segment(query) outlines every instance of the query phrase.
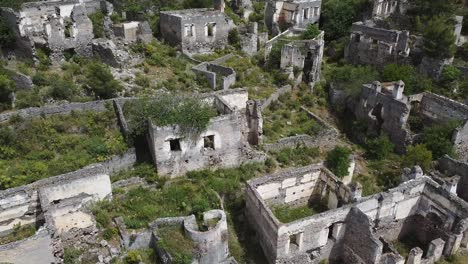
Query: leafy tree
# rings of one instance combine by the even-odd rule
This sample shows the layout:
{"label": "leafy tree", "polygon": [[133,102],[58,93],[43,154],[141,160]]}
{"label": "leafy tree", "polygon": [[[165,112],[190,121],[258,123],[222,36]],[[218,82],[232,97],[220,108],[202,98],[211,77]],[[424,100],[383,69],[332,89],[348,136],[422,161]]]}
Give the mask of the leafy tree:
{"label": "leafy tree", "polygon": [[6,48],[8,47],[12,47],[15,43],[16,41],[14,33],[8,26],[3,19],[0,18],[0,48],[2,47]]}
{"label": "leafy tree", "polygon": [[378,137],[367,142],[367,149],[369,156],[373,158],[378,160],[382,160],[386,158],[393,152],[394,148],[394,144],[392,143],[387,135],[382,135]]}
{"label": "leafy tree", "polygon": [[423,41],[423,49],[425,54],[430,57],[435,58],[448,58],[453,57],[456,50],[456,46],[455,43],[456,37],[453,32],[453,24],[448,22],[446,18],[440,17],[433,17],[428,23],[423,33],[424,40]]}
{"label": "leafy tree", "polygon": [[454,149],[453,144],[451,140],[454,129],[458,126],[458,122],[454,121],[441,124],[435,125],[431,127],[424,129],[423,137],[423,141],[427,147],[432,153],[434,158],[437,159],[441,157],[446,154],[453,156],[454,154]]}
{"label": "leafy tree", "polygon": [[416,70],[414,66],[410,65],[388,64],[384,69],[382,73],[382,77],[383,81],[387,82],[401,80],[405,83],[405,93],[410,94],[419,93],[424,91],[428,91],[432,90],[433,85],[431,79],[426,77],[422,75]]}
{"label": "leafy tree", "polygon": [[353,22],[361,20],[360,16],[365,10],[371,8],[367,0],[326,0],[322,5],[323,7],[321,15],[322,21],[322,28],[325,32],[325,36],[327,40],[335,40],[345,36],[348,36],[350,28]]}
{"label": "leafy tree", "polygon": [[457,0],[412,0],[411,5],[411,9],[408,11],[410,15],[419,16],[424,16],[430,18],[436,16],[450,16],[454,14],[457,7]]}
{"label": "leafy tree", "polygon": [[331,64],[326,68],[325,73],[326,79],[331,81],[337,89],[341,89],[345,91],[348,96],[353,96],[358,95],[361,91],[362,85],[379,79],[379,75],[377,71],[373,68],[368,66],[359,66],[347,65],[339,66],[335,64]]}
{"label": "leafy tree", "polygon": [[0,109],[8,109],[11,103],[11,97],[10,99],[11,94],[15,89],[15,85],[13,81],[11,81],[9,77],[5,75],[0,75]]}
{"label": "leafy tree", "polygon": [[349,157],[351,154],[351,150],[345,147],[336,146],[333,150],[328,153],[326,159],[326,163],[328,167],[337,177],[341,178],[347,175],[348,175],[348,169],[350,164],[350,160]]}
{"label": "leafy tree", "polygon": [[85,85],[88,90],[94,93],[95,96],[102,99],[106,99],[111,98],[116,96],[118,91],[119,93],[123,88],[119,82],[115,80],[108,66],[98,62],[91,62],[85,71],[85,76],[86,78]]}
{"label": "leafy tree", "polygon": [[310,24],[307,28],[303,33],[302,35],[302,39],[308,40],[309,39],[313,39],[319,35],[320,33],[320,31],[317,25],[315,24]]}
{"label": "leafy tree", "polygon": [[431,151],[427,149],[426,145],[422,144],[418,144],[418,145],[408,147],[406,155],[404,157],[404,162],[403,160],[404,165],[409,167],[412,166],[418,165],[424,170],[429,170],[431,167],[432,157],[432,153]]}

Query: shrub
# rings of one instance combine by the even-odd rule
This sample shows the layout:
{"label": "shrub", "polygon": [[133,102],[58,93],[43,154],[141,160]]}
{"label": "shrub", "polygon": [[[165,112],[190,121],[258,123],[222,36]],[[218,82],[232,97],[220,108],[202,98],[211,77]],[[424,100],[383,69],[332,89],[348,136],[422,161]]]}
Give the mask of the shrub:
{"label": "shrub", "polygon": [[125,262],[128,264],[137,264],[141,262],[142,260],[142,259],[139,253],[136,251],[131,250],[131,251],[128,252],[126,257],[125,258]]}
{"label": "shrub", "polygon": [[454,153],[454,148],[453,144],[451,140],[453,132],[460,122],[452,121],[454,122],[449,122],[442,124],[435,125],[431,127],[424,129],[423,136],[423,142],[432,153],[434,159],[438,159],[446,154],[453,156],[455,152]]}
{"label": "shrub", "polygon": [[89,15],[88,16],[90,19],[92,23],[93,27],[93,33],[95,38],[101,38],[105,37],[104,26],[104,22],[105,16],[103,12],[102,11],[98,11]]}
{"label": "shrub", "polygon": [[180,129],[181,134],[187,135],[193,133],[198,133],[204,130],[208,126],[210,119],[216,115],[215,111],[211,106],[196,98],[183,96],[164,95],[154,99],[141,100],[125,104],[124,108],[130,117],[130,128],[133,135],[142,135],[146,130],[146,123],[148,119],[151,119],[154,124],[159,126],[178,125]]}
{"label": "shrub", "polygon": [[15,86],[14,82],[7,76],[5,75],[0,75],[0,111],[6,109],[10,108],[11,100],[11,93],[15,91]]}
{"label": "shrub", "polygon": [[320,33],[320,31],[317,25],[315,24],[310,24],[302,34],[302,39],[306,40],[313,39],[319,35]]}
{"label": "shrub", "polygon": [[458,79],[458,78],[461,74],[460,70],[458,69],[454,66],[450,65],[445,65],[447,66],[444,66],[441,77],[441,81],[448,84]]}
{"label": "shrub", "polygon": [[383,69],[382,75],[383,81],[388,82],[402,80],[405,84],[405,94],[412,94],[432,90],[433,83],[431,79],[424,76],[419,73],[414,66],[410,65],[389,64]]}
{"label": "shrub", "polygon": [[370,157],[379,160],[385,159],[386,158],[393,152],[394,148],[394,144],[392,143],[387,135],[382,135],[377,138],[368,141],[367,144],[367,150]]}
{"label": "shrub", "polygon": [[57,99],[70,100],[76,92],[77,88],[72,80],[64,79],[57,75],[52,75],[55,76],[53,83],[52,81],[51,84],[51,88],[49,94],[49,95],[55,99]]}
{"label": "shrub", "polygon": [[93,93],[97,98],[102,99],[106,99],[114,97],[118,94],[116,93],[123,90],[123,88],[119,82],[115,80],[108,66],[101,63],[95,61],[90,63],[87,67],[85,71],[85,78],[86,76],[85,84],[86,88]]}
{"label": "shrub", "polygon": [[337,177],[341,178],[347,175],[348,175],[348,169],[350,165],[350,161],[349,157],[352,153],[351,150],[346,147],[336,146],[333,150],[328,153],[326,159],[326,163],[328,167]]}
{"label": "shrub", "polygon": [[240,49],[241,47],[241,41],[237,28],[233,28],[235,29],[230,30],[228,34],[228,40],[229,44],[236,48],[236,49]]}
{"label": "shrub", "polygon": [[432,158],[432,154],[430,150],[427,149],[426,145],[422,144],[418,144],[418,145],[408,147],[406,155],[404,157],[404,165],[409,167],[412,166],[418,165],[424,170],[429,170],[431,167]]}
{"label": "shrub", "polygon": [[64,264],[74,264],[78,263],[78,259],[83,252],[80,250],[72,247],[68,247],[64,249]]}
{"label": "shrub", "polygon": [[423,33],[423,50],[426,55],[433,58],[450,58],[454,55],[456,48],[455,42],[456,38],[453,32],[453,24],[447,21],[447,19],[443,17],[436,17],[429,20],[427,25]]}
{"label": "shrub", "polygon": [[15,36],[13,32],[10,28],[1,17],[0,20],[0,47],[6,48],[13,47],[16,41],[16,40]]}

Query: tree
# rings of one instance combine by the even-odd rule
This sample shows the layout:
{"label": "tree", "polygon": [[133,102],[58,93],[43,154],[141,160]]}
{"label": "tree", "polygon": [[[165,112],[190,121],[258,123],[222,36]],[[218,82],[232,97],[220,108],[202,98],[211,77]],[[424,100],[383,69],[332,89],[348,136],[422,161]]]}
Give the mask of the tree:
{"label": "tree", "polygon": [[360,15],[367,10],[370,6],[366,0],[329,0],[323,3],[323,8],[321,16],[323,23],[322,28],[325,32],[325,36],[327,40],[335,40],[345,36],[348,36],[350,28],[353,22],[361,20]]}
{"label": "tree", "polygon": [[85,76],[86,78],[85,85],[88,90],[94,93],[95,96],[102,99],[106,99],[114,97],[118,94],[116,93],[123,90],[123,88],[119,82],[115,80],[108,66],[98,62],[91,62],[85,71]]}
{"label": "tree", "polygon": [[456,38],[453,31],[453,24],[448,22],[446,18],[440,17],[435,17],[428,21],[428,22],[423,33],[423,50],[425,54],[429,57],[439,59],[449,58],[453,57],[456,50],[455,42]]}
{"label": "tree", "polygon": [[14,83],[8,76],[4,75],[0,75],[0,110],[9,108],[11,103],[11,93],[15,91],[15,85]]}
{"label": "tree", "polygon": [[401,80],[405,83],[405,94],[411,94],[423,92],[432,90],[433,85],[431,79],[426,77],[422,75],[416,70],[414,66],[410,65],[390,64],[383,69],[382,75],[383,81],[388,82],[394,81]]}
{"label": "tree", "polygon": [[64,79],[57,75],[56,76],[55,81],[51,83],[50,96],[51,96],[55,99],[68,100],[70,100],[74,94],[76,92],[77,88],[73,82],[72,80]]}
{"label": "tree", "polygon": [[327,154],[326,161],[327,166],[337,177],[341,178],[347,175],[348,175],[348,169],[350,165],[350,161],[349,157],[351,154],[351,150],[345,147],[336,146],[334,149]]}
{"label": "tree", "polygon": [[406,155],[404,157],[404,165],[409,167],[413,166],[418,165],[424,170],[429,170],[431,167],[432,157],[432,153],[431,151],[427,149],[426,145],[422,144],[418,144],[418,145],[408,147]]}
{"label": "tree", "polygon": [[367,142],[367,148],[368,154],[370,157],[378,160],[382,160],[386,158],[393,152],[394,148],[394,144],[392,143],[387,135],[380,135],[380,136]]}
{"label": "tree", "polygon": [[6,48],[13,47],[16,41],[16,39],[14,33],[8,26],[3,19],[0,18],[0,49],[1,47]]}
{"label": "tree", "polygon": [[449,84],[454,81],[458,79],[458,78],[461,74],[460,70],[454,66],[450,65],[445,65],[447,66],[444,66],[441,77],[441,81],[444,83]]}
{"label": "tree", "polygon": [[451,140],[453,132],[458,125],[458,122],[454,121],[441,124],[435,125],[431,127],[424,129],[423,137],[423,141],[427,147],[432,153],[434,159],[437,159],[445,155],[445,154],[453,156],[454,154],[454,149],[453,144]]}
{"label": "tree", "polygon": [[307,40],[316,38],[320,33],[320,31],[317,25],[315,24],[309,24],[307,28],[303,33],[302,35],[302,39]]}
{"label": "tree", "polygon": [[236,49],[240,49],[241,47],[241,41],[237,28],[233,28],[235,29],[230,30],[228,34],[228,40],[229,44],[236,48]]}

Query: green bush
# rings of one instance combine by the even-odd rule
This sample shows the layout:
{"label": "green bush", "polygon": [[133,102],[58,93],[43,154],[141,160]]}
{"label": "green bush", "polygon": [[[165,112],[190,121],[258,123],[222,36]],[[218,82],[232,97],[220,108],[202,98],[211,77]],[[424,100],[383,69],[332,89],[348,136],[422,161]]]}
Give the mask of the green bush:
{"label": "green bush", "polygon": [[320,31],[317,25],[315,24],[309,24],[306,29],[302,34],[302,39],[307,40],[316,38],[320,33]]}
{"label": "green bush", "polygon": [[326,164],[327,166],[337,177],[342,178],[347,175],[348,175],[348,169],[350,165],[350,160],[349,158],[351,154],[351,150],[346,147],[336,146],[333,150],[328,153],[326,159]]}
{"label": "green bush", "polygon": [[433,85],[431,79],[424,76],[419,73],[414,66],[410,65],[390,64],[384,67],[382,74],[382,81],[389,82],[401,80],[405,83],[405,94],[411,94],[418,93],[426,91],[431,91]]}
{"label": "green bush", "polygon": [[64,257],[63,255],[64,261],[63,259],[64,264],[78,264],[78,259],[83,252],[83,251],[72,247],[68,247],[64,249]]}
{"label": "green bush", "polygon": [[449,58],[453,57],[456,50],[456,46],[455,43],[456,37],[453,32],[453,24],[448,21],[447,22],[447,18],[441,17],[433,17],[428,23],[423,33],[423,50],[425,54],[430,57],[440,59]]}
{"label": "green bush", "polygon": [[104,26],[104,22],[105,16],[103,12],[102,11],[98,11],[96,12],[88,15],[93,25],[93,33],[95,38],[101,38],[105,37]]}
{"label": "green bush", "polygon": [[241,47],[241,40],[237,28],[233,28],[235,29],[230,30],[228,34],[228,40],[229,44],[237,49],[240,49]]}
{"label": "green bush", "polygon": [[362,20],[360,15],[370,10],[371,4],[370,6],[367,0],[329,0],[323,2],[321,17],[323,21],[322,29],[325,31],[325,36],[327,40],[335,40],[340,38],[349,36],[349,30],[353,22]]}
{"label": "green bush", "polygon": [[147,119],[151,119],[154,124],[159,126],[178,125],[181,133],[185,135],[202,132],[208,126],[210,119],[217,115],[213,107],[194,97],[166,95],[162,95],[155,99],[149,99],[126,103],[124,109],[130,120],[129,123],[132,135],[141,135],[146,132]]}
{"label": "green bush", "polygon": [[432,153],[434,159],[438,159],[446,154],[452,156],[454,156],[455,153],[453,144],[451,140],[452,139],[452,135],[454,131],[458,126],[460,122],[454,121],[435,125],[431,127],[425,128],[423,134],[423,142]]}
{"label": "green bush", "polygon": [[122,85],[116,80],[114,78],[108,66],[104,64],[95,61],[88,64],[88,65],[85,71],[85,78],[86,76],[85,84],[86,88],[96,96],[96,98],[102,99],[106,99],[111,98],[116,96],[118,91],[119,92],[123,90]]}
{"label": "green bush", "polygon": [[125,257],[125,263],[130,264],[139,264],[142,260],[142,259],[139,253],[136,251],[130,250]]}
{"label": "green bush", "polygon": [[404,157],[404,165],[409,167],[413,166],[418,165],[424,170],[429,170],[431,167],[432,159],[432,155],[431,151],[427,149],[426,145],[420,144],[417,145],[408,147],[406,155]]}
{"label": "green bush", "polygon": [[0,111],[8,109],[11,107],[11,95],[15,90],[15,83],[6,75],[0,75]]}
{"label": "green bush", "polygon": [[458,79],[461,75],[461,73],[459,69],[454,66],[450,65],[445,65],[447,66],[444,66],[441,77],[441,81],[448,84]]}
{"label": "green bush", "polygon": [[49,95],[55,99],[64,100],[68,100],[72,99],[78,88],[76,86],[73,81],[68,79],[64,79],[57,75],[52,75],[55,76],[54,80],[51,84]]}
{"label": "green bush", "polygon": [[394,148],[394,144],[392,143],[387,135],[382,135],[377,138],[368,141],[367,143],[367,147],[368,155],[372,158],[379,160],[385,159],[386,158],[393,152]]}

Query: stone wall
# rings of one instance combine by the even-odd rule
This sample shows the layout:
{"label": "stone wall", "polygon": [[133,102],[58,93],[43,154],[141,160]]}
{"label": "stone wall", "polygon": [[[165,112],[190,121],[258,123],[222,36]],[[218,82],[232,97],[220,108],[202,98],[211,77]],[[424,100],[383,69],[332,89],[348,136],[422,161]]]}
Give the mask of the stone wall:
{"label": "stone wall", "polygon": [[271,104],[272,103],[277,101],[280,96],[284,94],[289,93],[292,91],[292,86],[290,85],[286,85],[276,90],[272,95],[262,102],[261,107],[262,111],[269,107]]}
{"label": "stone wall", "polygon": [[327,150],[332,148],[336,145],[339,135],[339,131],[331,125],[326,122],[316,115],[305,108],[301,107],[301,111],[306,111],[309,117],[318,123],[321,128],[319,132],[316,136],[302,135],[293,136],[285,138],[279,139],[276,143],[264,144],[263,146],[266,151],[279,151],[285,148],[295,148],[299,146],[304,146],[309,148],[316,147]]}
{"label": "stone wall", "polygon": [[429,92],[425,92],[422,97],[420,107],[420,112],[423,116],[431,121],[440,122],[445,122],[449,120],[459,120],[463,121],[468,119],[468,106],[466,105],[451,99],[435,94]]}
{"label": "stone wall", "polygon": [[468,119],[467,121],[455,130],[453,137],[454,147],[459,159],[465,162],[468,162]]}
{"label": "stone wall", "polygon": [[[227,59],[222,57],[217,60],[210,62],[204,62],[191,68],[197,75],[202,76],[207,80],[210,86],[214,90],[226,90],[230,88],[235,83],[236,79],[236,72],[232,68],[219,65],[220,64]],[[233,56],[227,55],[229,59]]]}
{"label": "stone wall", "polygon": [[468,163],[461,162],[452,158],[446,155],[438,160],[438,169],[445,175],[449,177],[457,175],[461,177],[458,183],[456,192],[458,196],[468,202]]}
{"label": "stone wall", "polygon": [[[247,194],[247,214],[257,230],[261,245],[270,263],[281,261],[285,263],[295,263],[291,260],[301,256],[310,256],[314,262],[327,257],[330,252],[334,252],[333,257],[340,259],[344,258],[345,263],[354,263],[353,259],[363,263],[376,263],[383,252],[375,234],[369,232],[377,223],[380,230],[377,236],[392,237],[398,237],[401,231],[397,228],[392,228],[397,223],[418,215],[426,219],[440,219],[442,231],[449,232],[440,239],[445,245],[444,252],[455,252],[457,248],[457,241],[461,240],[462,236],[468,236],[468,232],[463,235],[450,233],[458,222],[468,216],[468,203],[448,192],[430,178],[424,176],[404,183],[397,187],[382,193],[360,199],[356,202],[331,210],[285,224],[280,223],[273,215],[267,205],[265,198],[278,196],[276,190],[284,183],[276,181],[274,175],[248,181]],[[356,208],[360,210],[365,216],[373,221],[361,220],[350,212]],[[375,246],[363,248],[359,246],[364,241],[369,241]],[[347,243],[343,238],[348,231],[348,240],[357,240],[362,242]],[[342,245],[346,245],[347,249],[343,250]],[[362,230],[354,233],[355,229]],[[295,239],[292,244],[290,239]],[[348,216],[359,223],[354,222]],[[424,222],[419,221],[424,226]],[[446,244],[443,239],[447,240]]]}

